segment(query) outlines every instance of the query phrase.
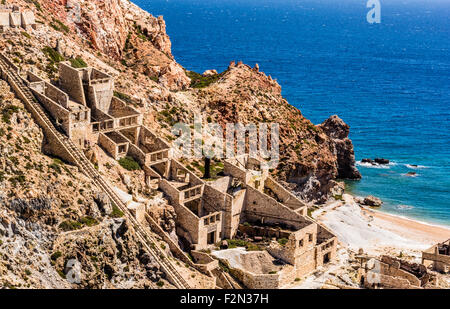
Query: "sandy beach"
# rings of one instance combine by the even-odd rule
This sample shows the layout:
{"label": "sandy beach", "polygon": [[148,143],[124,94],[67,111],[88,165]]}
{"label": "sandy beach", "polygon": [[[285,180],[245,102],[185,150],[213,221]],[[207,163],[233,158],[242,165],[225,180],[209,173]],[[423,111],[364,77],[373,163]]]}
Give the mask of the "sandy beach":
{"label": "sandy beach", "polygon": [[436,243],[444,241],[450,238],[450,228],[440,227],[385,213],[365,207],[361,207],[356,203],[351,195],[345,194],[343,203],[340,201],[334,202],[312,213],[314,218],[328,227],[336,234],[342,245],[356,251],[362,248],[366,253],[373,254],[381,254],[385,253],[395,255],[401,255],[414,257],[417,259],[421,256],[421,251],[431,246]]}

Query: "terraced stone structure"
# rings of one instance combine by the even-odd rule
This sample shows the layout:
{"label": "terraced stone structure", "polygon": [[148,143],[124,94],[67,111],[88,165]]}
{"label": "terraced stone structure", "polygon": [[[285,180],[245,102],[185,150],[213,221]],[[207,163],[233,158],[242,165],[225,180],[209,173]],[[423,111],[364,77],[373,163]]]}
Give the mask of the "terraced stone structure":
{"label": "terraced stone structure", "polygon": [[[56,86],[42,79],[31,72],[27,73],[28,86],[41,104],[53,118],[53,122],[81,149],[88,149],[97,144],[116,160],[129,155],[141,164],[145,173],[146,186],[163,191],[176,213],[176,232],[185,250],[201,250],[213,247],[222,240],[235,238],[238,233],[253,237],[273,239],[267,251],[274,257],[290,265],[289,276],[278,276],[276,286],[287,280],[293,280],[297,277],[301,277],[334,260],[336,255],[337,239],[331,232],[308,217],[306,205],[272,178],[261,160],[244,155],[224,161],[224,177],[208,182],[202,180],[180,163],[171,147],[154,133],[143,125],[143,114],[114,96],[114,79],[107,74],[90,67],[82,68],[73,68],[68,62],[61,62],[59,66],[59,80]],[[143,221],[146,215],[135,209],[133,213],[139,221]]]}
{"label": "terraced stone structure", "polygon": [[450,239],[443,242],[435,245],[428,249],[422,252],[422,264],[425,264],[427,266],[431,265],[433,269],[439,272],[446,273],[450,273]]}
{"label": "terraced stone structure", "polygon": [[0,5],[0,31],[5,31],[11,28],[22,28],[26,30],[36,29],[36,25],[34,13],[30,10],[26,10],[22,11],[18,6],[8,5]]}

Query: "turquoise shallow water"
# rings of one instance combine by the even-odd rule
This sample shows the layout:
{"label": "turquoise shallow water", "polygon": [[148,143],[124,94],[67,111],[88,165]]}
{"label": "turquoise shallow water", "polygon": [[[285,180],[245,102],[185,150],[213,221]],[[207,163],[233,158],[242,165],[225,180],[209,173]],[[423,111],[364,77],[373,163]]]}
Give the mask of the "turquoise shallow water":
{"label": "turquoise shallow water", "polygon": [[[362,195],[373,194],[385,200],[384,211],[433,223],[450,226],[450,2],[442,0],[419,1],[405,0],[382,1],[382,23],[371,25],[366,22],[366,1],[360,0],[335,1],[331,0],[300,1],[296,0],[132,0],[154,15],[164,15],[172,44],[173,53],[178,62],[188,69],[202,72],[207,69],[225,70],[230,60],[241,60],[250,65],[258,62],[262,70],[277,79],[283,88],[283,94],[291,104],[299,108],[305,116],[317,124],[336,113],[351,126],[351,137],[354,143],[357,160],[367,157],[383,157],[389,159],[394,163],[385,168],[359,166],[364,178],[357,182],[349,182],[348,187],[353,193]],[[406,177],[406,172],[415,171],[418,177]],[[419,165],[418,169],[408,165]]]}

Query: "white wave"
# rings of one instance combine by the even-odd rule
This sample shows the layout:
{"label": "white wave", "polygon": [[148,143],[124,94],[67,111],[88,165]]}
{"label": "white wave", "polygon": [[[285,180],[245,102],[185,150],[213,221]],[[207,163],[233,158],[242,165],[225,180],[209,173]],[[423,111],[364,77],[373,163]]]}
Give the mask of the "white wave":
{"label": "white wave", "polygon": [[374,164],[365,162],[364,163],[360,161],[359,161],[355,163],[357,164],[355,165],[360,166],[368,168],[388,169],[395,164],[391,164],[391,163],[383,165],[382,165],[375,163]]}
{"label": "white wave", "polygon": [[413,206],[407,205],[397,205],[396,208],[400,210],[410,210],[414,208]]}
{"label": "white wave", "polygon": [[412,169],[424,169],[429,168],[429,167],[421,165],[417,165],[405,164],[406,167]]}
{"label": "white wave", "polygon": [[417,177],[420,175],[416,173],[414,174],[404,173],[400,175],[403,175],[401,176],[410,177]]}

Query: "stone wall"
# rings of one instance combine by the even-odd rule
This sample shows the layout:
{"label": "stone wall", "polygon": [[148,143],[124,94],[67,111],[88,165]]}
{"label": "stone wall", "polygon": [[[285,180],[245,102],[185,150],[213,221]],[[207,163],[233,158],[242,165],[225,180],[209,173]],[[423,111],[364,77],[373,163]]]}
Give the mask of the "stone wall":
{"label": "stone wall", "polygon": [[98,139],[98,144],[110,155],[116,160],[118,160],[119,159],[117,147],[115,143],[104,134],[102,133],[100,133]]}
{"label": "stone wall", "polygon": [[266,223],[271,224],[283,224],[288,226],[293,229],[300,229],[310,224],[310,221],[298,214],[294,212],[286,206],[282,205],[272,198],[251,187],[247,187],[246,199],[245,216],[250,222],[253,222],[262,220]]}
{"label": "stone wall", "polygon": [[11,12],[10,15],[10,26],[13,27],[20,27],[21,25],[21,13],[19,12]]}
{"label": "stone wall", "polygon": [[422,261],[423,265],[425,263],[429,264],[430,261],[432,265],[433,265],[433,267],[436,271],[443,272],[445,273],[450,271],[450,255],[439,254],[439,252],[438,245],[436,245],[432,247],[423,252],[422,253]]}
{"label": "stone wall", "polygon": [[265,187],[266,187],[273,191],[278,197],[278,198],[282,200],[284,205],[288,206],[291,210],[296,210],[300,208],[304,208],[304,209],[301,213],[302,215],[306,215],[306,211],[307,211],[306,205],[297,198],[272,178],[268,177],[265,181]]}
{"label": "stone wall", "polygon": [[71,67],[70,64],[62,62],[59,65],[59,82],[64,91],[69,94],[70,98],[74,101],[85,106],[86,106],[86,100],[83,87],[82,80],[81,75],[82,77],[82,72],[76,69]]}
{"label": "stone wall", "polygon": [[90,104],[88,105],[92,108],[95,107],[100,110],[106,113],[110,111],[111,102],[113,97],[114,83],[112,79],[101,83],[97,83],[89,85],[87,94],[88,100]]}
{"label": "stone wall", "polygon": [[26,29],[28,29],[36,25],[34,13],[31,11],[23,11],[21,15],[21,19],[22,27]]}
{"label": "stone wall", "polygon": [[[13,91],[24,103],[26,108],[32,115],[34,119],[42,129],[44,133],[45,139],[44,150],[47,154],[51,154],[60,158],[70,163],[76,163],[75,159],[70,152],[59,139],[54,133],[54,132],[31,102],[27,99],[25,95],[12,78],[11,80],[6,72],[0,69],[0,74],[2,79],[6,80],[10,85]],[[9,62],[8,58],[1,55],[2,58]],[[13,70],[17,70],[17,67],[11,66]]]}
{"label": "stone wall", "polygon": [[36,28],[36,24],[35,19],[34,12],[30,10],[20,11],[20,7],[12,7],[0,6],[0,30],[5,30],[11,27],[15,28],[22,27],[27,30],[32,28]]}
{"label": "stone wall", "polygon": [[5,11],[0,11],[0,30],[6,30],[10,25],[10,21],[9,12]]}
{"label": "stone wall", "polygon": [[60,123],[63,129],[69,137],[71,133],[70,120],[69,122],[70,111],[53,101],[42,93],[40,93],[34,89],[32,83],[30,86],[33,93],[37,98],[42,105],[49,113],[56,122]]}

